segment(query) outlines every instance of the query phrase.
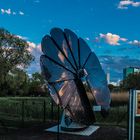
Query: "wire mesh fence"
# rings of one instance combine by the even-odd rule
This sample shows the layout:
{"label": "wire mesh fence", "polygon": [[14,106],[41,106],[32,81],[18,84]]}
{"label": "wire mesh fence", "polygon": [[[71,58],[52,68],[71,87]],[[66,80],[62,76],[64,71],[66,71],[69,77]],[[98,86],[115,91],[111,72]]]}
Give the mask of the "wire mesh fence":
{"label": "wire mesh fence", "polygon": [[[20,98],[22,97],[4,98],[0,98],[0,130],[3,130],[3,132],[6,132],[9,127],[15,128],[19,128],[43,124],[50,122],[57,122],[58,116],[58,106],[54,103],[50,97],[26,97]],[[95,125],[104,126],[119,126],[124,128],[127,129],[128,125],[128,105],[126,104],[122,104],[124,105],[113,105],[111,106],[109,115],[107,118],[103,118],[100,112],[95,112],[95,114],[96,120]],[[140,133],[140,123],[139,125],[140,120],[138,117],[136,120],[136,132],[138,136]],[[61,119],[62,111],[63,111],[60,107],[60,121]]]}
{"label": "wire mesh fence", "polygon": [[[10,128],[19,128],[37,125],[44,124],[48,124],[48,122],[56,122],[57,124],[58,114],[58,106],[53,102],[51,97],[1,97],[0,100],[0,134],[1,132],[5,132]],[[100,112],[95,112],[95,114],[96,120],[95,125],[104,126],[117,126],[127,129],[128,125],[128,102],[124,103],[126,104],[119,104],[115,103],[115,105],[111,104],[110,112],[107,118],[103,118]],[[136,135],[139,139],[140,135],[140,118],[136,117]],[[62,110],[60,107],[60,119],[61,121]]]}
{"label": "wire mesh fence", "polygon": [[[37,122],[44,122],[52,120],[57,120],[57,109],[58,109],[55,103],[53,103],[52,99],[49,97],[43,97],[45,98],[39,97],[18,98],[14,97],[16,98],[1,98],[0,101],[0,120],[6,122],[4,123],[11,121],[11,123],[14,123],[15,121],[15,125],[17,124],[24,125],[24,123]],[[102,115],[101,117],[100,112],[95,112],[96,119],[96,123],[103,125],[109,124],[114,125],[121,125],[126,127],[127,125],[127,105],[122,105],[124,106],[117,106],[111,107],[109,116],[106,118],[102,118]],[[60,117],[61,115],[63,113],[60,113]],[[10,123],[7,124],[10,125]]]}

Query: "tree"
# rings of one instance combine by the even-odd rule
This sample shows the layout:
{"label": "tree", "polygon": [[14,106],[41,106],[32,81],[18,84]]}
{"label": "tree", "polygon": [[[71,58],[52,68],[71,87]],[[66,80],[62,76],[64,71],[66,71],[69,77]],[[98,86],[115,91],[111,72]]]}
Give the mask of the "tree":
{"label": "tree", "polygon": [[6,77],[10,71],[11,71],[15,68],[19,66],[23,68],[27,67],[33,60],[34,58],[28,50],[29,46],[27,42],[23,39],[13,34],[12,34],[6,30],[0,28],[0,67],[0,91],[4,90],[7,80],[6,82]]}
{"label": "tree", "polygon": [[45,82],[44,78],[43,77],[40,73],[36,72],[32,74],[32,81],[37,81],[41,84],[43,85]]}
{"label": "tree", "polygon": [[49,92],[47,87],[46,86],[45,81],[43,77],[40,73],[36,72],[32,74],[32,78],[30,79],[29,92],[30,95],[39,96],[46,96],[48,93]]}
{"label": "tree", "polygon": [[8,91],[7,95],[12,95],[16,96],[14,95],[23,96],[28,95],[29,89],[29,82],[30,82],[28,74],[27,75],[26,71],[19,69],[15,68],[17,69],[11,70],[13,71],[9,73],[6,77],[7,84],[9,88],[8,87]]}
{"label": "tree", "polygon": [[117,87],[112,84],[108,84],[108,87],[111,93],[115,88]]}
{"label": "tree", "polygon": [[134,74],[130,74],[126,77],[127,78],[123,80],[123,85],[121,86],[125,87],[123,88],[128,90],[131,89],[140,89],[140,73],[132,73]]}

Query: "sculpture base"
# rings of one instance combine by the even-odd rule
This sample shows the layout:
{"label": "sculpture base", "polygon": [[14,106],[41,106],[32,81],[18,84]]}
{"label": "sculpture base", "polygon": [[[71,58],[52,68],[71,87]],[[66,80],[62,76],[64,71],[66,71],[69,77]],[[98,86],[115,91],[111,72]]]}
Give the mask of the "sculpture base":
{"label": "sculpture base", "polygon": [[[61,123],[59,126],[59,133],[68,134],[78,135],[85,136],[89,136],[99,129],[99,126],[97,126],[91,125],[84,129],[85,130],[77,131],[65,131],[61,129]],[[55,126],[47,129],[45,131],[51,132],[58,133],[58,125]]]}
{"label": "sculpture base", "polygon": [[87,128],[89,126],[82,124],[72,121],[72,119],[69,119],[71,118],[67,116],[66,118],[65,111],[62,116],[60,127],[62,131],[75,131],[73,132],[77,131],[81,131]]}
{"label": "sculpture base", "polygon": [[73,132],[76,132],[85,130],[88,126],[79,124],[77,123],[72,122],[69,126],[67,126],[62,123],[61,122],[60,127],[62,131],[66,131],[71,132],[69,131]]}

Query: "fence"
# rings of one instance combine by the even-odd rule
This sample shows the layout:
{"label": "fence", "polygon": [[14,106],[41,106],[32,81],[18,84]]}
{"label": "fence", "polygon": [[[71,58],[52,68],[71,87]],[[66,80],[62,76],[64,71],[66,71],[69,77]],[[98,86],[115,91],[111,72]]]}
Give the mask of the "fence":
{"label": "fence", "polygon": [[[57,107],[50,97],[28,97],[24,98],[24,97],[3,98],[4,97],[0,98],[0,130],[3,129],[3,131],[7,131],[7,128],[12,127],[20,128],[22,127],[31,126],[37,124],[41,124],[48,123],[48,121],[57,121],[58,113],[58,109]],[[127,102],[123,103],[120,103],[120,100],[118,104],[116,103],[119,101],[111,103],[111,107],[109,116],[106,119],[102,118],[100,112],[95,112],[96,119],[96,123],[95,124],[102,126],[106,125],[111,126],[111,125],[115,126],[119,126],[125,128],[127,128],[128,124],[127,119],[128,121],[128,104]],[[139,134],[140,134],[140,119],[136,118],[136,133]],[[60,111],[60,116],[62,114]],[[62,111],[61,109],[59,110]]]}
{"label": "fence", "polygon": [[34,123],[40,123],[40,122],[44,123],[47,121],[53,120],[57,118],[56,116],[57,110],[57,106],[52,102],[51,98],[47,97],[48,98],[37,97],[39,98],[32,97],[24,98],[20,98],[14,97],[16,98],[0,98],[0,127],[4,126],[2,125],[9,127],[23,127],[28,124],[28,125],[32,125]]}
{"label": "fence", "polygon": [[[50,97],[43,98],[41,97],[36,97],[20,98],[14,97],[16,98],[0,98],[0,119],[5,125],[9,125],[17,127],[19,127],[23,126],[28,123],[35,123],[39,122],[45,123],[46,121],[55,120],[57,119],[57,106],[53,102]],[[97,119],[96,118],[96,123],[101,124],[99,125],[104,125],[108,124],[113,125],[120,125],[124,127],[128,126],[127,125],[127,105],[120,105],[122,106],[117,106],[111,107],[110,113],[108,117],[106,119],[102,118],[99,112],[96,112],[95,115]]]}

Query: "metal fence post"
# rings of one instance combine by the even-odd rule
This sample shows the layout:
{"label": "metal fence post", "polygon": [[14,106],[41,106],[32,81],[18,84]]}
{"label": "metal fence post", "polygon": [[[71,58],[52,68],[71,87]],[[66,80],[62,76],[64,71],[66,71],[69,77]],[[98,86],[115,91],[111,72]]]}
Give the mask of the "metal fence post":
{"label": "metal fence post", "polygon": [[46,120],[46,101],[44,99],[43,106],[43,121],[45,124]]}
{"label": "metal fence post", "polygon": [[25,113],[24,109],[24,105],[25,103],[23,99],[22,102],[22,107],[21,105],[22,109],[22,115],[21,113],[22,117],[21,115],[22,119],[22,125],[24,125],[24,113]]}
{"label": "metal fence post", "polygon": [[53,111],[54,113],[53,104],[53,100],[51,98],[51,121],[53,121]]}

